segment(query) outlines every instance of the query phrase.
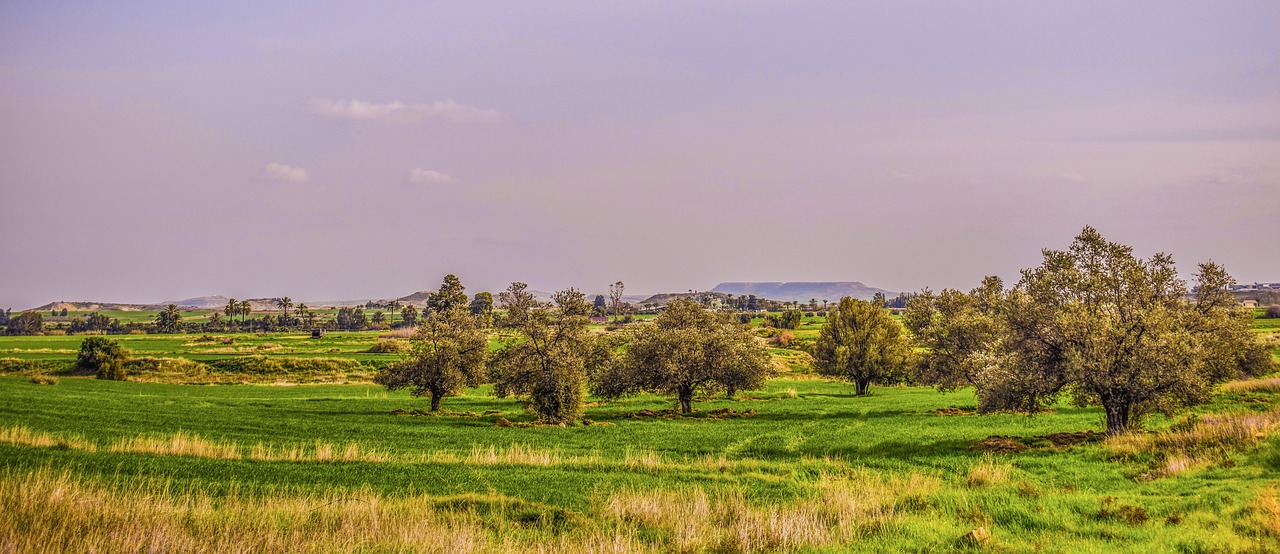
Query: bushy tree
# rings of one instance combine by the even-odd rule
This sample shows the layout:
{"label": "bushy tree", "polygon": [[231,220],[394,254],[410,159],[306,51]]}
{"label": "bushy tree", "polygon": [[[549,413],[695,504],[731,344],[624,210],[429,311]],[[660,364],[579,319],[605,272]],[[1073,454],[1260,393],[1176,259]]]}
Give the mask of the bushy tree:
{"label": "bushy tree", "polygon": [[683,413],[690,413],[695,396],[715,391],[733,392],[760,388],[771,371],[771,362],[766,348],[724,314],[710,311],[686,298],[670,302],[652,324],[643,328],[627,346],[625,354],[616,362],[594,376],[593,390],[598,395],[612,398],[643,391],[675,396]]}
{"label": "bushy tree", "polygon": [[516,282],[499,295],[499,300],[507,315],[503,319],[504,325],[516,331],[518,337],[507,341],[494,356],[491,371],[496,396],[521,395],[528,398],[530,407],[544,423],[574,423],[580,419],[584,409],[586,374],[596,369],[589,365],[598,361],[592,338],[587,331],[589,307],[582,293],[572,288],[555,293],[553,306],[539,302],[527,290],[527,284]]}
{"label": "bushy tree", "polygon": [[449,274],[444,277],[442,284],[436,292],[429,294],[427,304],[428,311],[441,312],[456,308],[466,309],[468,305],[468,300],[463,286],[457,276]]}
{"label": "bushy tree", "polygon": [[442,397],[460,394],[466,386],[477,386],[483,381],[488,340],[472,316],[462,309],[452,309],[445,312],[432,313],[425,317],[411,340],[412,352],[406,359],[390,365],[376,377],[376,382],[392,390],[408,388],[413,396],[431,396],[431,411],[438,411]]}
{"label": "bushy tree", "polygon": [[181,312],[175,304],[169,304],[166,308],[157,314],[155,322],[157,332],[162,333],[178,333],[181,328]]}
{"label": "bushy tree", "polygon": [[1264,318],[1280,318],[1280,305],[1274,305],[1267,307],[1264,313]]}
{"label": "bushy tree", "polygon": [[829,313],[827,323],[822,329],[814,347],[815,368],[820,374],[847,379],[855,384],[856,396],[867,395],[872,382],[883,384],[900,380],[906,375],[912,354],[912,345],[902,325],[892,318],[881,302],[875,301],[868,302],[844,296]]}
{"label": "bushy tree", "polygon": [[[1065,392],[1080,406],[1101,406],[1105,412],[1107,433],[1120,433],[1141,422],[1146,414],[1209,400],[1214,384],[1243,375],[1258,375],[1271,369],[1269,356],[1250,331],[1251,313],[1239,307],[1229,292],[1234,281],[1221,266],[1211,263],[1200,264],[1192,294],[1178,276],[1171,257],[1162,253],[1145,260],[1134,257],[1131,247],[1107,241],[1094,229],[1087,226],[1066,251],[1044,249],[1041,266],[1024,270],[1017,285],[1008,292],[981,289],[968,300],[956,300],[973,306],[947,312],[917,304],[913,326],[933,327],[934,336],[967,335],[982,344],[931,351],[929,357],[954,356],[957,360],[932,362],[955,383],[962,378],[976,383],[982,409],[1044,409]],[[975,313],[984,313],[990,322],[974,323]]]}
{"label": "bushy tree", "polygon": [[346,330],[361,330],[367,327],[368,323],[363,308],[359,307],[354,308],[348,307],[340,307],[336,315],[336,324],[339,329]]}
{"label": "bushy tree", "polygon": [[[997,277],[986,277],[981,286],[967,293],[948,288],[936,294],[928,289],[912,295],[906,302],[901,322],[911,331],[917,344],[926,348],[929,355],[920,356],[915,371],[915,380],[937,386],[941,390],[953,390],[960,387],[973,386],[979,389],[980,401],[989,397],[980,390],[987,384],[994,381],[982,374],[993,367],[985,353],[996,347],[1003,334],[998,312],[1003,304],[1003,282]],[[987,411],[996,407],[979,406]]]}
{"label": "bushy tree", "polygon": [[472,315],[487,315],[491,313],[494,303],[492,294],[489,292],[480,292],[475,294],[469,305],[469,310]]}
{"label": "bushy tree", "polygon": [[92,336],[84,339],[81,343],[76,365],[81,370],[94,373],[98,379],[113,380],[124,380],[126,376],[124,363],[128,358],[127,352],[115,341],[99,336]]}
{"label": "bushy tree", "polygon": [[418,324],[419,316],[419,311],[412,305],[406,305],[401,312],[402,319],[404,326],[413,327]]}
{"label": "bushy tree", "polygon": [[43,327],[43,314],[39,312],[23,312],[15,316],[11,316],[8,321],[7,328],[7,334],[12,335],[41,335]]}

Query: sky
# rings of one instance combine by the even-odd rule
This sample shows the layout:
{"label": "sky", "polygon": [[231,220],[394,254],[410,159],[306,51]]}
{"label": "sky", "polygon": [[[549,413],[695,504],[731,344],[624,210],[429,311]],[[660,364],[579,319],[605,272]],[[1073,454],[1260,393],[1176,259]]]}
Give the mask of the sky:
{"label": "sky", "polygon": [[894,291],[974,287],[985,274],[1016,280],[1018,270],[1038,264],[1042,247],[1065,248],[1086,224],[1144,256],[1168,251],[1189,279],[1199,261],[1215,260],[1242,282],[1280,280],[1280,3],[1272,1],[553,2],[465,2],[3,2],[0,11],[0,306],[22,309],[57,300],[156,302],[206,295],[312,300],[392,297],[437,287],[445,273],[456,273],[471,292],[501,289],[514,280],[544,291],[573,285],[593,294],[622,279],[629,293],[708,289],[722,281],[857,281]]}

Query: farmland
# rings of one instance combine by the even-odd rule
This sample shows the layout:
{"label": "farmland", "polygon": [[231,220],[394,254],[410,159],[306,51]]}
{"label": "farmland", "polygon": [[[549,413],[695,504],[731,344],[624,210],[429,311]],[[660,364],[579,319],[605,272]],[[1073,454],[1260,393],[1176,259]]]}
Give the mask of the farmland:
{"label": "farmland", "polygon": [[[771,352],[785,371],[760,390],[702,399],[689,417],[672,413],[670,399],[646,394],[609,402],[590,397],[583,426],[537,426],[518,400],[494,398],[488,385],[445,400],[443,413],[429,414],[423,400],[361,382],[359,374],[328,384],[289,386],[277,376],[248,385],[200,386],[170,382],[113,382],[63,376],[53,385],[37,384],[27,375],[0,376],[0,545],[76,550],[93,543],[124,550],[266,549],[500,551],[513,549],[638,551],[911,550],[991,549],[1017,551],[1270,551],[1280,547],[1280,493],[1273,476],[1280,467],[1280,440],[1272,435],[1280,387],[1265,384],[1227,385],[1207,405],[1150,420],[1141,437],[1191,436],[1174,452],[1101,437],[1102,411],[1059,402],[1049,413],[974,415],[974,393],[907,386],[876,387],[870,397],[854,398],[850,384],[820,379],[808,371],[805,353],[775,346]],[[367,353],[380,333],[309,335],[125,335],[118,338],[133,355],[210,362],[243,357],[348,359],[374,368],[398,355]],[[0,358],[70,363],[82,336],[0,337]],[[1213,422],[1241,420],[1250,413],[1247,435],[1214,435]],[[1254,330],[1275,346],[1280,329],[1260,318]],[[810,338],[822,322],[813,319],[794,332],[798,343]],[[1196,414],[1238,414],[1226,420]]]}

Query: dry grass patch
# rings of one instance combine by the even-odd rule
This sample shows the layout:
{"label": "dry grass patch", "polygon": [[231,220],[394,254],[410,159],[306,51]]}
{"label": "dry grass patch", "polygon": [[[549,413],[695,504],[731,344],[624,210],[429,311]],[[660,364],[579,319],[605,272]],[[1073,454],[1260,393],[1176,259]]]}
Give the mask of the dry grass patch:
{"label": "dry grass patch", "polygon": [[13,426],[8,428],[0,429],[0,443],[22,446],[83,450],[88,451],[97,451],[97,444],[76,436],[56,436],[46,433],[33,431],[23,426]]}
{"label": "dry grass patch", "polygon": [[478,445],[473,445],[467,463],[478,465],[511,465],[548,466],[560,464],[563,460],[561,454],[557,451],[540,449],[517,443],[503,447],[499,447],[491,445],[486,448]]}
{"label": "dry grass patch", "polygon": [[1190,419],[1168,430],[1152,433],[1140,433],[1134,432],[1108,437],[1104,444],[1113,458],[1134,459],[1149,455],[1154,457],[1156,462],[1152,470],[1140,476],[1143,480],[1175,475],[1222,460],[1233,451],[1256,447],[1280,425],[1280,411],[1244,413],[1210,414]]}
{"label": "dry grass patch", "polygon": [[854,540],[882,530],[897,517],[904,499],[913,495],[930,494],[939,487],[939,479],[918,475],[902,478],[884,478],[865,471],[856,471],[853,475],[821,479],[815,496],[792,504],[757,505],[748,502],[739,490],[729,490],[710,494],[700,488],[654,491],[625,489],[611,494],[605,502],[604,512],[621,522],[664,531],[669,542],[665,549],[683,552],[756,552],[830,547],[849,543]]}
{"label": "dry grass patch", "polygon": [[239,496],[213,497],[203,493],[177,491],[157,484],[131,484],[114,488],[66,474],[45,470],[22,474],[7,470],[0,477],[0,552],[415,552],[434,553],[547,552],[641,552],[651,550],[630,536],[604,530],[549,537],[533,533],[525,543],[510,537],[498,540],[475,511],[439,509],[430,496],[395,498],[360,491],[302,495],[280,495],[260,498]]}
{"label": "dry grass patch", "polygon": [[971,468],[966,478],[966,485],[972,488],[991,486],[1006,482],[1012,470],[1012,465],[1003,463],[998,463],[989,456],[985,456]]}
{"label": "dry grass patch", "polygon": [[331,444],[317,441],[313,447],[285,446],[280,446],[258,443],[253,446],[246,457],[252,460],[274,462],[383,462],[391,460],[388,456],[371,449],[363,449],[356,443],[349,443],[344,447],[338,448]]}
{"label": "dry grass patch", "polygon": [[1229,382],[1221,385],[1221,390],[1224,392],[1237,394],[1263,392],[1273,393],[1280,392],[1280,376],[1267,378],[1243,380]]}
{"label": "dry grass patch", "polygon": [[109,447],[110,452],[120,452],[197,457],[236,460],[241,458],[239,446],[234,443],[213,441],[203,439],[197,435],[180,431],[170,436],[140,436],[118,440]]}

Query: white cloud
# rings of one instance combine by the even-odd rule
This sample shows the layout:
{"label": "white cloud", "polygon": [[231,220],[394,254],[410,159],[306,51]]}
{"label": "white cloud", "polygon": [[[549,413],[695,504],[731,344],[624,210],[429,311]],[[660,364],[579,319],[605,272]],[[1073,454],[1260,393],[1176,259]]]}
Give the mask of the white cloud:
{"label": "white cloud", "polygon": [[345,100],[318,99],[311,100],[310,109],[312,113],[330,119],[360,121],[375,121],[393,123],[411,123],[426,119],[442,119],[459,122],[493,123],[502,120],[501,114],[496,110],[479,108],[458,103],[452,100],[437,101],[426,104],[406,104],[396,101],[382,104],[355,99]]}
{"label": "white cloud", "polygon": [[408,182],[416,184],[440,184],[452,182],[453,178],[446,174],[441,172],[419,168],[414,168],[409,171]]}
{"label": "white cloud", "polygon": [[305,169],[298,167],[293,167],[278,163],[269,163],[264,169],[261,177],[268,180],[297,183],[306,183],[309,179],[308,173]]}
{"label": "white cloud", "polygon": [[914,183],[924,180],[920,176],[896,170],[891,171],[891,177],[896,180]]}

